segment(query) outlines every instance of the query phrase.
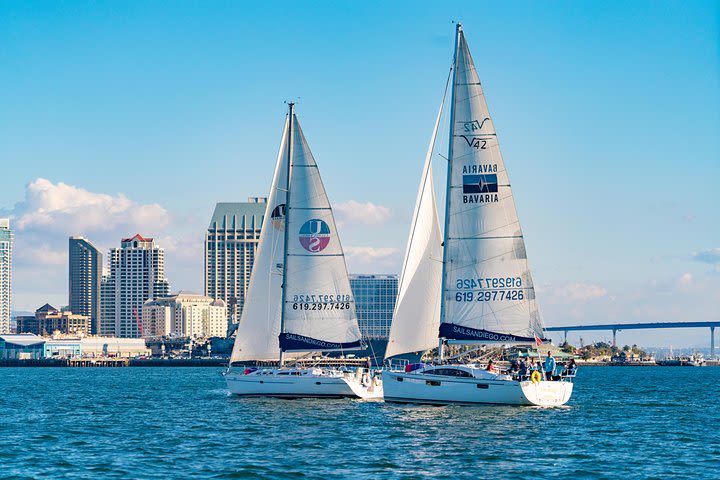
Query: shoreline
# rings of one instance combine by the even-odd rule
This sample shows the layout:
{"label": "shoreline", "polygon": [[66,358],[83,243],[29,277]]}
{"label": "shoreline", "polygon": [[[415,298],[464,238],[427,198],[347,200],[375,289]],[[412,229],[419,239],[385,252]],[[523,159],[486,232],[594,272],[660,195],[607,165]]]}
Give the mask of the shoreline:
{"label": "shoreline", "polygon": [[[46,368],[51,367],[74,368],[123,368],[132,367],[139,368],[162,367],[227,367],[229,359],[215,358],[192,358],[188,359],[156,358],[143,359],[133,358],[84,358],[62,359],[0,359],[0,368]],[[663,367],[655,363],[643,362],[622,363],[616,362],[587,362],[577,361],[578,367]],[[720,366],[720,361],[710,360],[703,366]]]}

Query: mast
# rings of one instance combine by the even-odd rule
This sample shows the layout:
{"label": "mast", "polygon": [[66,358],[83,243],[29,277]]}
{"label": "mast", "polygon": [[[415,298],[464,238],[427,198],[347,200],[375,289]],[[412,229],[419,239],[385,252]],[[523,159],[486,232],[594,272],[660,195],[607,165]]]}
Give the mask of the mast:
{"label": "mast", "polygon": [[[289,225],[288,220],[289,216],[290,194],[290,181],[293,139],[294,113],[294,102],[288,104],[289,111],[288,126],[286,183],[285,188],[286,192],[285,209],[285,219],[283,255],[282,291],[280,329],[280,334],[284,333],[284,328],[285,324],[287,288],[286,282],[287,278],[287,266],[289,231]],[[279,346],[279,366],[282,367],[284,362],[284,350]]]}
{"label": "mast", "polygon": [[[455,46],[454,50],[453,65],[451,98],[449,140],[448,150],[446,184],[445,216],[443,238],[443,258],[442,267],[441,290],[440,323],[443,323],[445,319],[446,301],[445,297],[446,283],[447,255],[447,245],[449,228],[451,192],[451,183],[453,151],[455,119],[455,101],[457,70],[457,59],[460,34],[462,30],[462,25],[457,22],[456,29]],[[442,363],[444,355],[444,337],[439,337],[438,352],[439,361]]]}

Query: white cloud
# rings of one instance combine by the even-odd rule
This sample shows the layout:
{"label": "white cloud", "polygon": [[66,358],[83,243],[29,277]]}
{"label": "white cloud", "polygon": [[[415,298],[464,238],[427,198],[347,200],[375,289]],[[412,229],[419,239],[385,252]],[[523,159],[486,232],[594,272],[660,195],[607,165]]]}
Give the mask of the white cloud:
{"label": "white cloud", "polygon": [[123,194],[111,195],[93,192],[60,182],[55,183],[43,178],[39,178],[27,185],[24,201],[17,204],[11,213],[14,218],[15,228],[19,231],[35,230],[50,231],[67,234],[78,233],[89,234],[101,232],[109,232],[122,228],[131,231],[153,230],[165,227],[170,223],[167,211],[158,204],[139,204],[129,199]]}
{"label": "white cloud", "polygon": [[335,204],[333,208],[337,215],[339,223],[355,225],[359,224],[364,225],[379,225],[388,222],[392,216],[391,210],[387,207],[381,205],[377,205],[371,202],[362,203],[354,200],[346,202]]}
{"label": "white cloud", "polygon": [[586,302],[590,300],[606,296],[608,291],[604,288],[596,285],[580,283],[572,283],[553,289],[552,293],[555,296],[566,301],[575,302]]}
{"label": "white cloud", "polygon": [[692,284],[693,278],[692,274],[688,273],[683,273],[677,280],[677,284],[681,286],[684,286]]}
{"label": "white cloud", "polygon": [[16,246],[14,253],[14,262],[27,265],[46,266],[62,266],[67,265],[68,257],[67,251],[53,248],[46,242],[38,246],[28,245]]}
{"label": "white cloud", "polygon": [[384,247],[379,248],[363,246],[350,246],[344,248],[348,264],[348,268],[351,273],[398,273],[401,267],[402,260],[400,250],[396,248]]}
{"label": "white cloud", "polygon": [[[67,248],[69,236],[80,234],[88,238],[106,255],[109,247],[119,246],[120,239],[137,233],[156,238],[159,245],[167,249],[166,269],[173,287],[188,289],[202,284],[202,226],[188,225],[187,218],[182,221],[174,220],[164,208],[157,204],[142,204],[121,193],[111,195],[41,178],[37,178],[26,186],[25,198],[9,210],[0,210],[0,216],[11,216],[11,226],[15,234],[14,247],[13,310],[33,310],[47,301],[58,303],[58,299],[67,299]],[[175,231],[180,223],[193,238],[189,240]]]}

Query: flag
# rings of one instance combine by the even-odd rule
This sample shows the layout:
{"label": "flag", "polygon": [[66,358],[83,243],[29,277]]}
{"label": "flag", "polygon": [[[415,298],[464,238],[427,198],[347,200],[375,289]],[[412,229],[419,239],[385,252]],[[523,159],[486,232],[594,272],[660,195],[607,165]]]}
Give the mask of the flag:
{"label": "flag", "polygon": [[535,336],[535,342],[537,347],[540,347],[542,344],[543,343],[541,339],[537,336]]}

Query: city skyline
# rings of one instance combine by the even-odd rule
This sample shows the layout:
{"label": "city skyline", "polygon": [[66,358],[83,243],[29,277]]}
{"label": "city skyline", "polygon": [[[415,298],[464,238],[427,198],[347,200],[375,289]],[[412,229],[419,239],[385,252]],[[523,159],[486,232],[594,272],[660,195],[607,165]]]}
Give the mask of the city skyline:
{"label": "city skyline", "polygon": [[[2,57],[22,75],[0,77],[4,114],[0,114],[0,151],[7,174],[0,178],[0,216],[12,216],[15,236],[14,310],[31,310],[41,303],[62,304],[67,297],[66,237],[82,233],[105,252],[121,238],[138,233],[155,237],[167,251],[168,278],[183,289],[202,292],[203,233],[215,202],[240,202],[249,196],[267,196],[282,123],[285,99],[301,96],[298,107],[324,173],[352,273],[399,273],[425,148],[445,78],[435,74],[450,65],[452,18],[463,19],[512,177],[542,312],[548,325],[606,321],[714,320],[720,308],[720,229],[714,209],[717,204],[719,105],[716,4],[700,2],[677,9],[652,9],[643,1],[631,5],[583,6],[583,16],[570,4],[535,6],[528,2],[468,15],[460,3],[415,9],[400,3],[384,13],[355,5],[315,17],[318,7],[288,7],[295,20],[309,27],[295,30],[276,4],[244,10],[229,4],[183,23],[198,8],[186,3],[156,29],[159,10],[117,7],[128,26],[112,25],[96,46],[86,41],[111,18],[106,8],[57,10],[34,18],[31,6],[3,5],[0,31],[14,32]],[[687,331],[670,336],[666,333],[623,334],[628,342],[707,343],[705,332]],[[444,195],[442,160],[435,163],[439,203]],[[185,39],[193,27],[207,34],[191,46]],[[288,31],[293,33],[295,56],[287,56]],[[126,45],[117,40],[132,27],[136,32]],[[109,168],[124,163],[143,163],[143,168]],[[351,32],[343,28],[351,15],[357,19]],[[268,41],[261,46],[252,41],[268,32]],[[392,18],[412,19],[412,30]],[[32,25],[41,25],[43,33],[29,36]],[[297,75],[286,76],[281,57]],[[56,40],[64,51],[53,60]],[[107,165],[109,174],[100,174],[98,165]],[[148,69],[130,68],[137,60]]]}

